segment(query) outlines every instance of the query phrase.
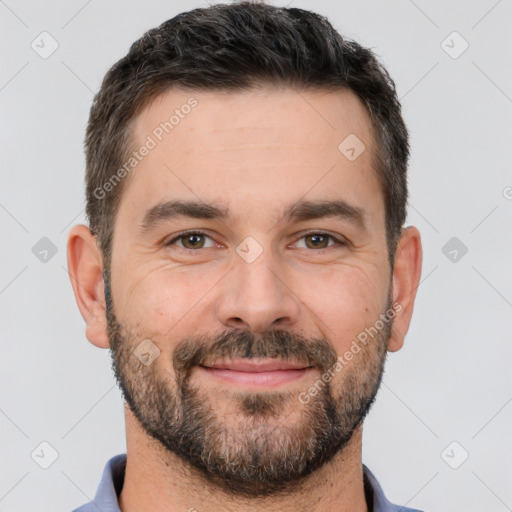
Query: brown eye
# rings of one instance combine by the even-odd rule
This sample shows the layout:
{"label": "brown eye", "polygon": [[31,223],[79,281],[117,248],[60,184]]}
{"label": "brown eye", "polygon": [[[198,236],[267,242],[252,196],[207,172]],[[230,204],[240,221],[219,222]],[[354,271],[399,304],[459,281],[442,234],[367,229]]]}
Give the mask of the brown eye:
{"label": "brown eye", "polygon": [[170,241],[165,245],[170,246],[176,245],[179,247],[189,250],[195,250],[213,247],[214,243],[213,239],[205,234],[198,232],[189,232],[187,233],[183,233]]}
{"label": "brown eye", "polygon": [[341,248],[347,245],[347,242],[342,237],[340,238],[325,232],[311,232],[304,235],[294,244],[296,248],[305,249],[313,249],[320,250],[330,248]]}
{"label": "brown eye", "polygon": [[183,246],[188,249],[193,249],[202,248],[204,245],[204,235],[198,234],[190,234],[186,235],[181,237],[181,238]]}
{"label": "brown eye", "polygon": [[306,247],[314,249],[322,249],[328,247],[329,239],[333,237],[327,235],[319,234],[311,234],[304,237],[306,243]]}

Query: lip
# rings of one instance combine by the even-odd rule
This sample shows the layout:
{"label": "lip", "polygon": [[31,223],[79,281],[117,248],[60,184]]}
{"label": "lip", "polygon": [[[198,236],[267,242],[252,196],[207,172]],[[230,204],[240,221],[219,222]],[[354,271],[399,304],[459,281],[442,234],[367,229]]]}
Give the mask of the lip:
{"label": "lip", "polygon": [[216,361],[211,364],[196,367],[202,372],[219,381],[240,386],[269,387],[282,385],[296,381],[313,371],[314,367],[301,363],[296,363],[272,359],[242,359],[238,360],[230,360]]}
{"label": "lip", "polygon": [[220,370],[230,370],[234,371],[255,373],[279,371],[298,370],[302,370],[311,367],[305,364],[273,359],[258,359],[255,358],[251,359],[227,360],[221,361],[217,361],[205,367]]}

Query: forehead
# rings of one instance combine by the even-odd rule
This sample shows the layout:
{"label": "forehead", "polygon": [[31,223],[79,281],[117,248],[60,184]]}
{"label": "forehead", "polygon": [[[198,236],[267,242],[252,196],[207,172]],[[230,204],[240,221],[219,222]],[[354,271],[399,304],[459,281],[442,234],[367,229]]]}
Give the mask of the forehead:
{"label": "forehead", "polygon": [[363,202],[370,200],[375,210],[382,206],[379,182],[373,167],[374,143],[370,118],[364,106],[354,93],[347,90],[335,91],[278,89],[261,87],[240,92],[200,91],[172,89],[156,98],[135,120],[131,137],[132,149],[140,153],[143,146],[149,147],[134,169],[121,201],[121,206],[129,199],[134,220],[137,210],[159,200],[182,197],[221,202],[234,206],[238,199],[274,211],[278,203],[292,199],[298,200],[307,195],[322,199],[330,199],[337,194]]}

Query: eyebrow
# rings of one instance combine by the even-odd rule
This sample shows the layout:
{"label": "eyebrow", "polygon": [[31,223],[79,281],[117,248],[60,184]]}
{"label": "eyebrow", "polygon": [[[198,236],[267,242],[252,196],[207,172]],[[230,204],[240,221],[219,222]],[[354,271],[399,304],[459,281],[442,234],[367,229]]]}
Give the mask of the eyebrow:
{"label": "eyebrow", "polygon": [[[298,222],[330,217],[336,217],[352,223],[363,232],[367,234],[366,220],[367,216],[364,210],[343,200],[332,200],[310,201],[300,200],[287,206],[277,223],[287,223]],[[145,234],[161,224],[179,217],[188,217],[196,219],[227,221],[230,215],[229,208],[219,206],[199,201],[169,200],[157,204],[146,211],[139,226],[141,235]]]}

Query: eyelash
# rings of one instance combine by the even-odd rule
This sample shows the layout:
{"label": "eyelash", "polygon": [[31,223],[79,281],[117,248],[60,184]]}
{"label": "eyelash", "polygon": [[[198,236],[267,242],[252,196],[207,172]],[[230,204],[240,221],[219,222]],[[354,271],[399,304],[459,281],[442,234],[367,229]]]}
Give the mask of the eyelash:
{"label": "eyelash", "polygon": [[[330,238],[335,242],[337,246],[346,246],[349,244],[344,240],[340,239],[329,233],[324,232],[320,231],[312,231],[302,235],[298,240],[300,240],[310,235],[318,235]],[[164,244],[166,247],[174,245],[175,242],[189,235],[200,235],[204,236],[213,240],[213,238],[206,233],[201,231],[193,230],[182,232],[178,235],[168,242]],[[182,247],[177,246],[181,249],[188,252],[197,252],[201,250],[201,248],[197,249],[190,249]],[[317,249],[318,252],[327,249],[335,247],[336,246],[328,246],[328,247]],[[212,247],[208,247],[207,249]]]}

